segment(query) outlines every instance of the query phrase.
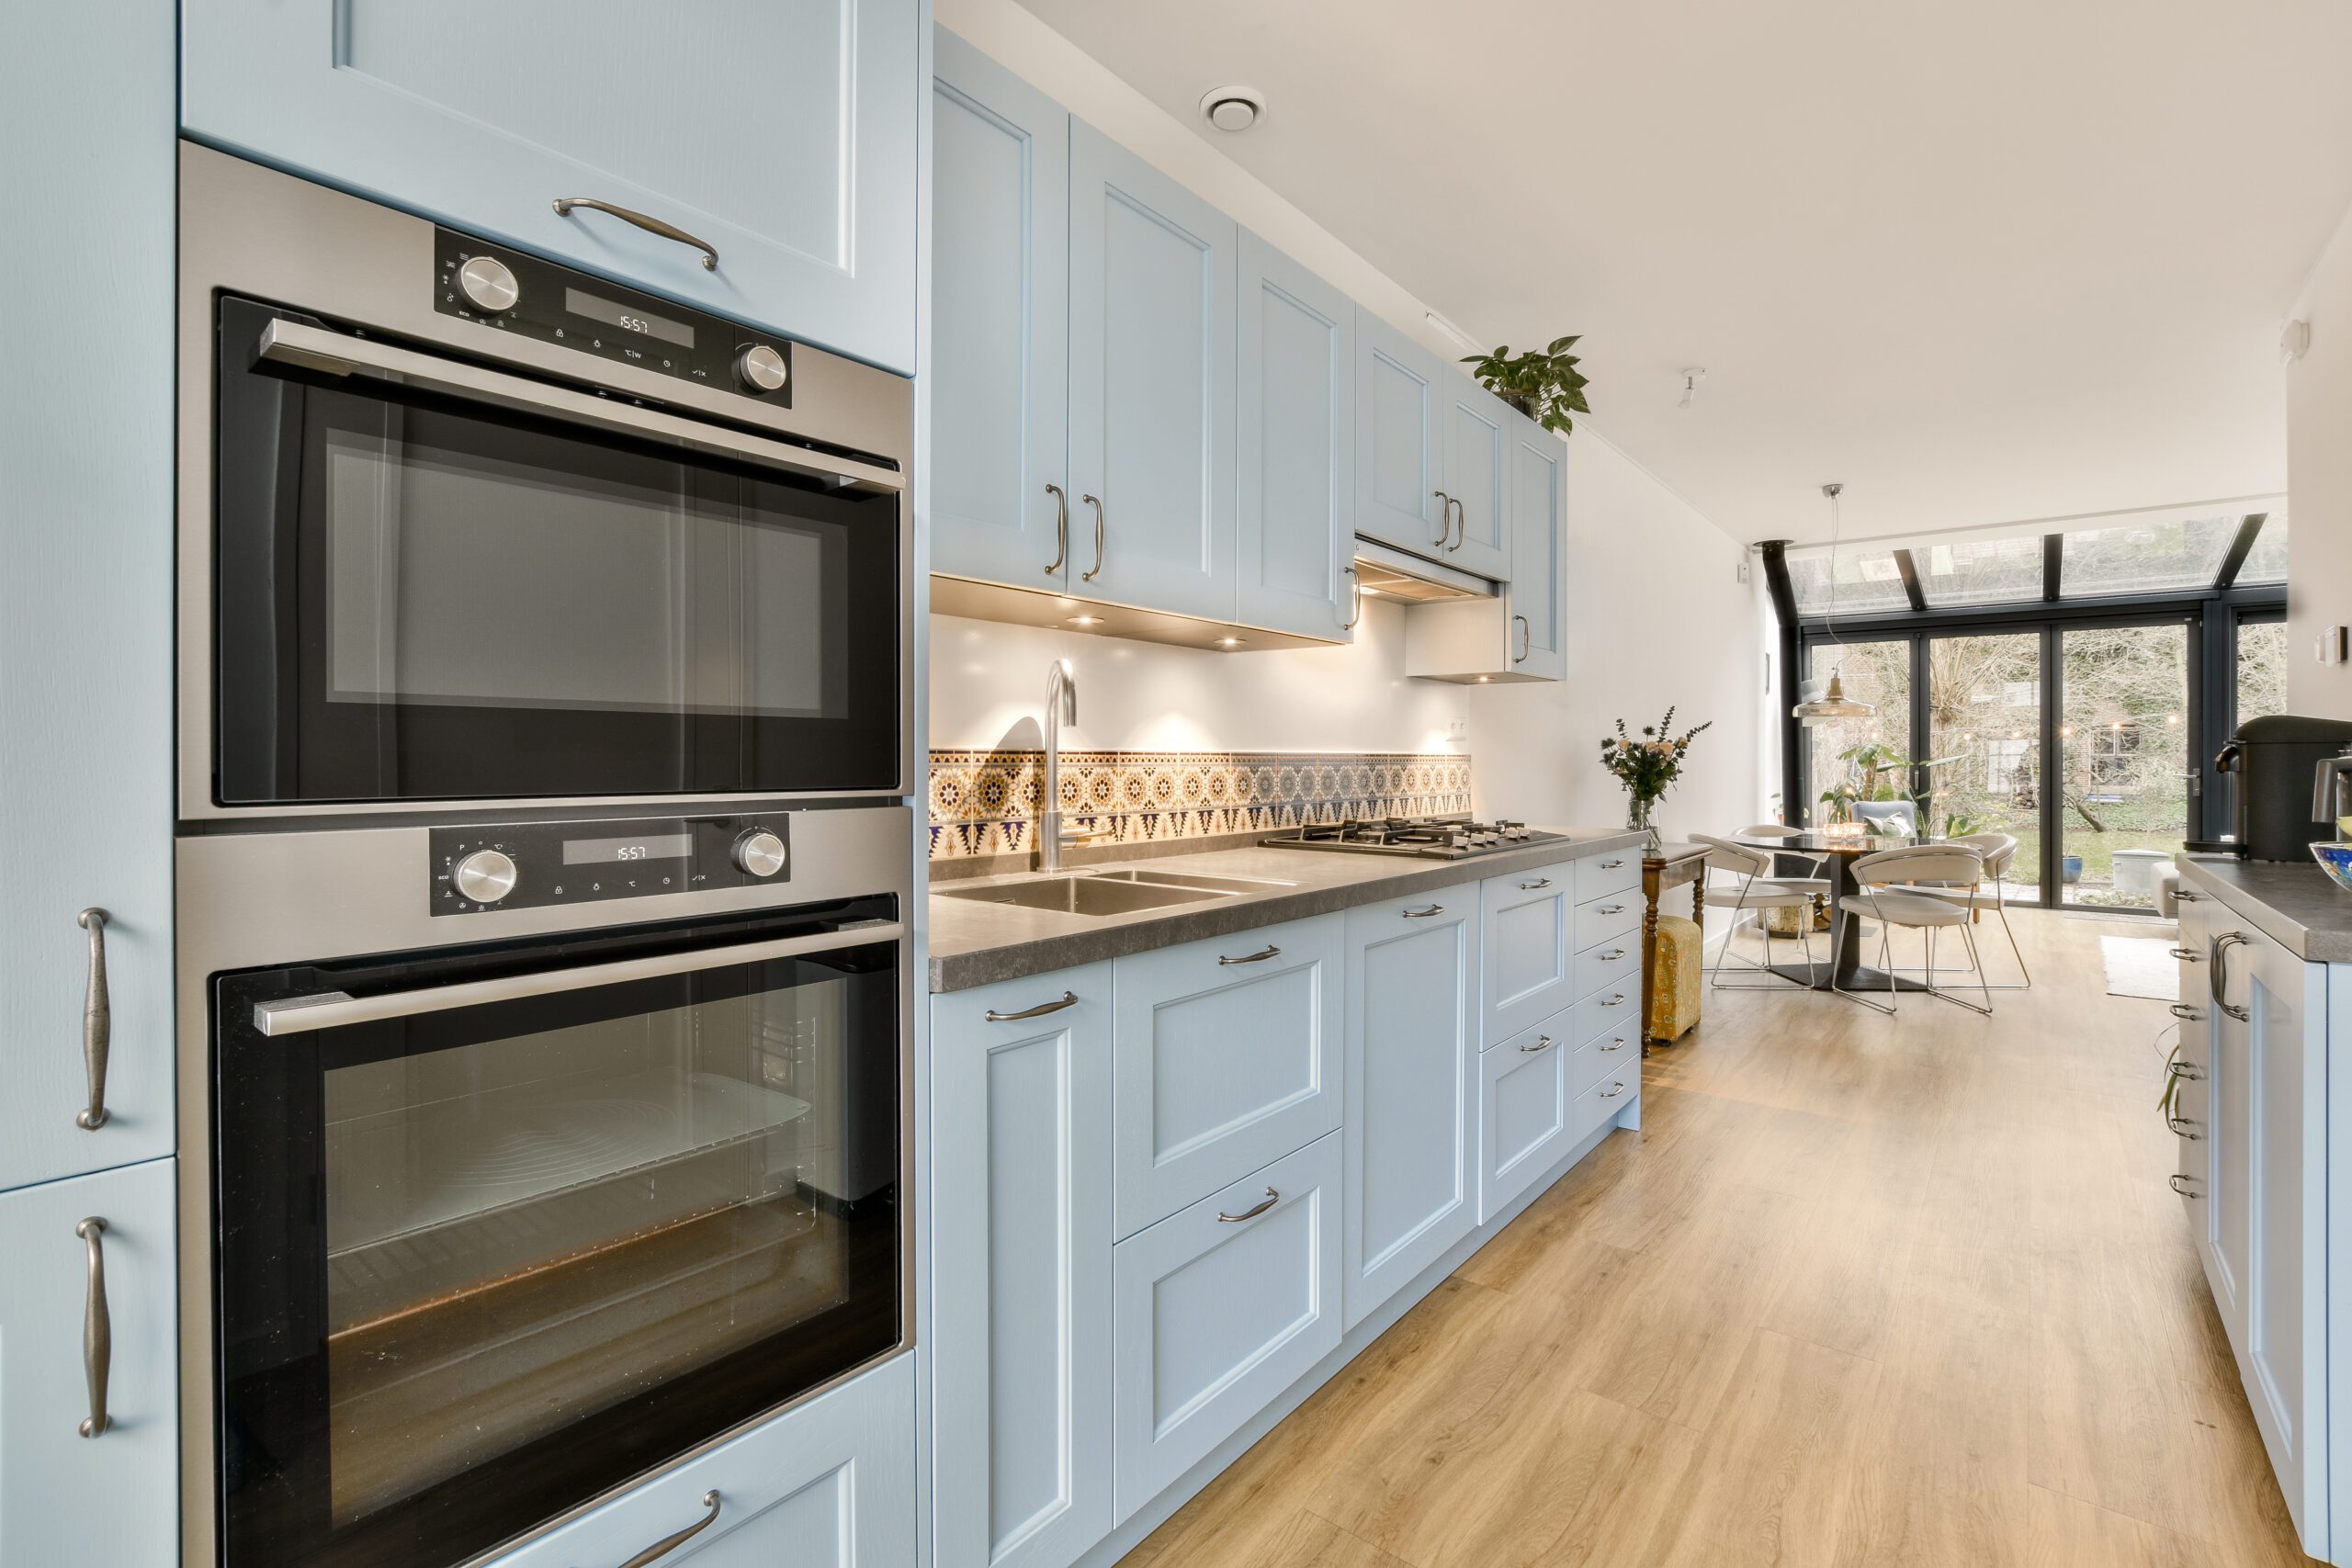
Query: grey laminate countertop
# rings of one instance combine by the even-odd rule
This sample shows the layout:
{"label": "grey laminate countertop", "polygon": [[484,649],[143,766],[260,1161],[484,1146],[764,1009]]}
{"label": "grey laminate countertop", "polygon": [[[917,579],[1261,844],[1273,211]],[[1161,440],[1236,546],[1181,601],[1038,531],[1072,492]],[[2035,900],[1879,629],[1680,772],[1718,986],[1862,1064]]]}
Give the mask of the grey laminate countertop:
{"label": "grey laminate countertop", "polygon": [[[1568,839],[1459,861],[1419,860],[1379,854],[1260,847],[1208,851],[1117,863],[1118,872],[1154,868],[1289,884],[1257,892],[1110,917],[1084,916],[933,895],[928,901],[930,990],[952,992],[1453,886],[1601,852],[1636,848],[1643,835],[1622,829],[1555,829]],[[1041,879],[1035,874],[954,883],[959,888],[1006,885]]]}
{"label": "grey laminate countertop", "polygon": [[2307,962],[2352,963],[2352,895],[2337,888],[2315,863],[2264,862],[2222,855],[2196,855],[2184,852],[2176,856],[2184,883],[2200,888],[2247,916],[2258,928]]}

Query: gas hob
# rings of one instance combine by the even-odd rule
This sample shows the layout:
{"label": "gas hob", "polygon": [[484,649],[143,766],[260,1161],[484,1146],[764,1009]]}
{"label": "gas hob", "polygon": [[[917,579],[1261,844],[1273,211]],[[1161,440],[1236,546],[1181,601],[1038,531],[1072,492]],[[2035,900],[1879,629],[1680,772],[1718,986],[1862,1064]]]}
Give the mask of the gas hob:
{"label": "gas hob", "polygon": [[1307,825],[1262,839],[1262,847],[1366,852],[1441,860],[1459,860],[1552,842],[1566,842],[1565,835],[1537,830],[1505,818],[1487,823],[1467,818],[1390,818]]}

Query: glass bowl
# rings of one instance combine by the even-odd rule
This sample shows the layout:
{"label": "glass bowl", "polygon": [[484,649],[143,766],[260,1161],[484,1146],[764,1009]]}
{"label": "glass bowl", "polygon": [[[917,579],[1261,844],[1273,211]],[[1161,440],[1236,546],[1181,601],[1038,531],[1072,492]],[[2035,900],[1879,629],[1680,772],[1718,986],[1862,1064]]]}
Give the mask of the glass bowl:
{"label": "glass bowl", "polygon": [[2348,892],[2352,892],[2352,842],[2313,842],[2309,845],[2312,855],[2336,886]]}

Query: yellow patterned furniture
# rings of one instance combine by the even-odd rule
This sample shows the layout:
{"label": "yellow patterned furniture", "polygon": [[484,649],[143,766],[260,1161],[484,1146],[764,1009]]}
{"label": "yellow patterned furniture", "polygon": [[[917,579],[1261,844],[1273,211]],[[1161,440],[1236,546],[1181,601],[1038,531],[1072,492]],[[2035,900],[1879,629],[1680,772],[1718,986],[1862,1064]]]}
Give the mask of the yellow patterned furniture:
{"label": "yellow patterned furniture", "polygon": [[1694,920],[1683,917],[1661,916],[1657,919],[1648,1008],[1650,1041],[1657,1043],[1678,1039],[1699,1022],[1704,964],[1702,927]]}

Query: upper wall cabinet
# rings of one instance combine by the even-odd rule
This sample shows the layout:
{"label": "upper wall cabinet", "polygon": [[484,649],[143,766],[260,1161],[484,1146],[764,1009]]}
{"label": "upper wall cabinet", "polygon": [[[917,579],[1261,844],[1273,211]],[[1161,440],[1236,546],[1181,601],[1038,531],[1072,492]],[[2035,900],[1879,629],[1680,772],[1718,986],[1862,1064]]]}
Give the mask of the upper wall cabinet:
{"label": "upper wall cabinet", "polygon": [[1451,530],[1440,558],[1447,564],[1486,578],[1507,581],[1511,577],[1510,460],[1512,412],[1496,396],[1457,374],[1447,376],[1441,412],[1445,458],[1442,504],[1452,512]]}
{"label": "upper wall cabinet", "polygon": [[1443,504],[1444,460],[1442,413],[1447,401],[1446,372],[1432,355],[1369,312],[1358,310],[1355,321],[1356,351],[1356,531],[1363,536],[1425,557],[1439,558],[1452,533],[1452,511]]}
{"label": "upper wall cabinet", "polygon": [[929,376],[932,457],[929,489],[934,571],[1063,592],[1070,587],[1067,375],[1069,115],[1064,109],[949,32],[935,33],[933,323]]}
{"label": "upper wall cabinet", "polygon": [[[490,8],[453,0],[184,0],[182,121],[192,136],[442,220],[909,374],[915,362],[921,6],[899,0],[718,0],[653,12],[631,0],[512,0]],[[715,270],[697,249],[601,209],[553,210],[560,197],[591,198],[684,230],[717,251]]]}
{"label": "upper wall cabinet", "polygon": [[1240,235],[1238,417],[1238,621],[1326,638],[1344,635],[1353,625],[1348,572],[1354,528],[1354,310],[1347,297],[1247,231]]}
{"label": "upper wall cabinet", "polygon": [[1566,673],[1566,444],[1551,431],[1514,412],[1507,430],[1510,531],[1512,543],[1512,570],[1509,597],[1519,644],[1511,654],[1513,671],[1525,678],[1558,680]]}
{"label": "upper wall cabinet", "polygon": [[1229,218],[1081,121],[1072,130],[1070,245],[1070,467],[1075,507],[1072,549],[1083,562],[1080,588],[1090,597],[1216,619],[1230,617],[1235,606],[1234,474],[1237,224]]}

